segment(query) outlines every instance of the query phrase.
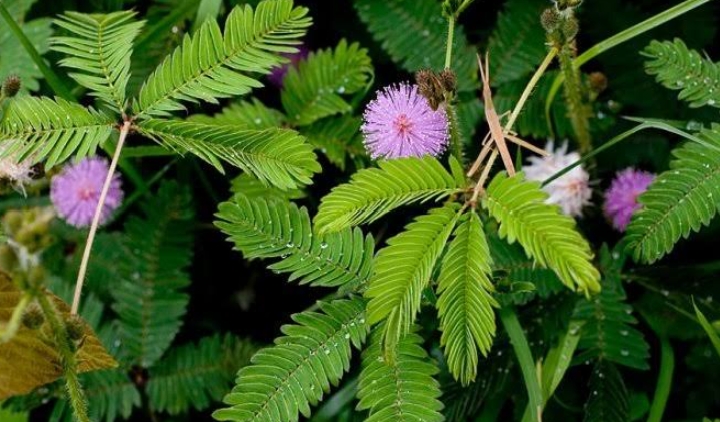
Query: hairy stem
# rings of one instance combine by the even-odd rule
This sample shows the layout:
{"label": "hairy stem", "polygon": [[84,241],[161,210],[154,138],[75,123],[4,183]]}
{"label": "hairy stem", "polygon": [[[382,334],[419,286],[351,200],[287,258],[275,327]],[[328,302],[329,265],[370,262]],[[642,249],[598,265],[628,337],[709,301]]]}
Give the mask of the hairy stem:
{"label": "hairy stem", "polygon": [[661,351],[660,370],[652,404],[647,422],[661,422],[663,419],[663,414],[670,394],[674,369],[675,361],[672,345],[666,337],[662,335],[661,340]]}
{"label": "hairy stem", "polygon": [[12,16],[11,16],[3,2],[0,2],[0,15],[8,26],[15,37],[20,43],[43,75],[48,84],[56,94],[64,99],[71,101],[75,99],[72,93],[58,76],[45,62],[37,50],[30,41]]}
{"label": "hairy stem", "polygon": [[541,422],[541,418],[543,405],[543,396],[533,357],[523,330],[515,313],[511,307],[507,306],[501,308],[499,313],[502,324],[507,332],[519,363],[529,397],[530,420],[534,422]]}
{"label": "hairy stem", "polygon": [[584,100],[584,91],[579,69],[573,63],[575,53],[573,46],[566,44],[560,50],[559,58],[561,70],[564,76],[564,91],[568,109],[568,113],[579,147],[581,153],[588,153],[592,148],[592,143],[589,126],[590,111],[588,105]]}
{"label": "hairy stem", "polygon": [[88,415],[86,397],[78,378],[76,353],[70,345],[69,340],[65,326],[58,317],[58,312],[54,305],[50,302],[45,294],[40,294],[38,297],[38,302],[43,312],[49,323],[55,338],[58,351],[62,360],[63,372],[66,382],[66,386],[71,405],[76,419],[80,422],[90,422]]}
{"label": "hairy stem", "polygon": [[131,121],[125,121],[122,126],[118,142],[106,177],[101,192],[86,242],[81,262],[78,273],[74,295],[71,310],[72,315],[77,314],[82,290],[92,247],[99,223],[102,211],[112,179],[120,157],[123,146],[129,132],[131,125]]}

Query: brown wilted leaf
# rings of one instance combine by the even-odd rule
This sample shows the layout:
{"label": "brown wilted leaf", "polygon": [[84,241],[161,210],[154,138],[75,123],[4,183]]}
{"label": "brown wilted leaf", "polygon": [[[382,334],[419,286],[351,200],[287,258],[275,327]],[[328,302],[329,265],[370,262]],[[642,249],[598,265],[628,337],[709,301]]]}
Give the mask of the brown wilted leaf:
{"label": "brown wilted leaf", "polygon": [[[0,401],[12,396],[28,393],[37,387],[54,381],[63,375],[61,358],[47,319],[38,330],[33,330],[21,325],[16,334],[6,343],[0,344]],[[117,363],[107,352],[89,325],[84,323],[84,338],[77,353],[78,372],[83,372],[116,367]],[[0,272],[0,324],[6,323],[11,317],[13,310],[20,300],[22,293],[7,275]],[[70,307],[53,293],[47,292],[47,296],[53,303],[64,319],[69,317]]]}

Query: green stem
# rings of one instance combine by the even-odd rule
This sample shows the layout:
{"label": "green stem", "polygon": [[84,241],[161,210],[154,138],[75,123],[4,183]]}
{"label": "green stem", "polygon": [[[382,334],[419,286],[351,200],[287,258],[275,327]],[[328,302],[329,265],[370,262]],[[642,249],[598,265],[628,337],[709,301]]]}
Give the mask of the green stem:
{"label": "green stem", "polygon": [[661,350],[660,371],[652,404],[647,421],[650,422],[661,422],[663,415],[671,390],[675,361],[673,349],[669,340],[664,336],[660,338]]}
{"label": "green stem", "polygon": [[463,162],[464,152],[463,150],[462,139],[460,135],[456,110],[454,106],[448,102],[446,102],[445,108],[448,119],[450,136],[450,142],[451,154],[461,163]]}
{"label": "green stem", "polygon": [[529,98],[532,92],[539,81],[558,52],[558,48],[552,47],[541,64],[540,65],[525,88],[520,98],[512,112],[510,117],[504,128],[505,133],[510,132],[518,117],[524,105]]}
{"label": "green stem", "polygon": [[507,306],[501,308],[499,312],[501,321],[510,338],[514,350],[519,363],[526,387],[528,393],[531,421],[536,422],[541,422],[541,417],[543,405],[543,396],[536,370],[535,363],[524,332],[514,311],[511,307]]}
{"label": "green stem", "polygon": [[[683,2],[647,19],[598,43],[573,60],[574,67],[578,69],[584,64],[599,55],[654,28],[670,21],[712,0],[687,0]],[[561,72],[555,79],[551,88],[546,98],[545,107],[546,121],[552,132],[552,125],[550,117],[552,104],[555,97],[563,82],[564,75]]]}
{"label": "green stem", "polygon": [[57,95],[72,102],[75,98],[70,91],[61,80],[44,61],[39,53],[10,14],[3,2],[0,2],[0,14],[8,26],[15,37],[20,42],[35,64],[42,73],[46,81]]}
{"label": "green stem", "polygon": [[448,69],[451,65],[453,44],[454,40],[455,21],[456,17],[454,16],[448,16],[448,33],[446,47],[446,51],[444,68]]}
{"label": "green stem", "polygon": [[78,378],[76,354],[70,344],[65,327],[58,317],[57,309],[51,303],[45,294],[40,294],[38,297],[38,302],[43,312],[49,323],[55,338],[58,351],[61,357],[63,366],[63,371],[66,381],[66,386],[71,405],[76,419],[80,422],[90,422],[87,410],[87,401],[84,392]]}
{"label": "green stem", "polygon": [[20,325],[23,313],[33,296],[28,292],[24,292],[20,300],[13,310],[11,317],[4,328],[0,329],[0,344],[7,342],[14,337]]}
{"label": "green stem", "polygon": [[639,125],[613,138],[601,146],[583,156],[577,161],[559,171],[544,181],[542,186],[545,186],[567,173],[574,168],[582,164],[602,152],[608,149],[634,134],[643,130],[652,128],[662,130],[676,134],[688,139],[702,144],[706,144],[706,142],[671,125],[660,121],[647,120]]}

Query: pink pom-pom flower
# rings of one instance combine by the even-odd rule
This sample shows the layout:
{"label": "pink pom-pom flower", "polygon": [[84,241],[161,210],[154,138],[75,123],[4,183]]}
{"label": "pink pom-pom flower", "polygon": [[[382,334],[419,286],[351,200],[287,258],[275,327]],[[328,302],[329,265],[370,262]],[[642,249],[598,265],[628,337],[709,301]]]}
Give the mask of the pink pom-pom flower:
{"label": "pink pom-pom flower", "polygon": [[645,191],[655,178],[654,174],[647,172],[629,168],[622,171],[618,172],[605,194],[605,201],[603,209],[605,215],[610,221],[615,229],[621,232],[625,231],[629,223],[634,212],[641,208],[641,204],[637,202],[637,197]]}
{"label": "pink pom-pom flower", "polygon": [[[109,168],[106,160],[98,157],[85,158],[77,164],[68,165],[57,175],[52,178],[50,198],[59,216],[69,224],[79,228],[90,226],[99,200],[103,184],[107,175]],[[100,224],[106,223],[113,211],[117,209],[122,202],[123,196],[119,174],[114,173],[100,217]]]}
{"label": "pink pom-pom flower", "polygon": [[389,159],[405,157],[420,157],[426,155],[438,156],[444,151],[448,143],[448,120],[443,107],[433,110],[425,97],[418,93],[418,86],[402,83],[397,85],[387,87],[377,93],[377,98],[369,103],[364,114],[364,122],[361,128],[364,135],[365,146],[372,158],[385,158]]}

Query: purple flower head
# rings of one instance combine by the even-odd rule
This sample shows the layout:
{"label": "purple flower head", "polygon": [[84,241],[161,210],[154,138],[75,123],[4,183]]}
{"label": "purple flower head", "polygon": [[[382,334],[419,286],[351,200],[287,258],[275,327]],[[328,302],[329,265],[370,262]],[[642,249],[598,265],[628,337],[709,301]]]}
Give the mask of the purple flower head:
{"label": "purple flower head", "polygon": [[[91,225],[100,196],[103,184],[109,169],[107,160],[97,157],[85,158],[77,164],[68,165],[57,175],[52,178],[50,198],[59,216],[69,224],[78,227],[86,227]],[[119,173],[114,173],[101,214],[100,224],[105,223],[113,212],[122,203],[123,195]]]}
{"label": "purple flower head", "polygon": [[442,153],[448,144],[448,120],[444,109],[440,106],[436,111],[431,108],[426,98],[419,94],[417,85],[401,84],[387,87],[378,92],[377,98],[369,103],[364,114],[364,122],[361,128],[365,136],[365,146],[372,158],[396,158],[413,156],[417,157],[428,155],[436,156]]}
{"label": "purple flower head", "polygon": [[630,168],[617,173],[609,188],[605,193],[604,213],[611,222],[614,228],[621,232],[624,232],[629,223],[634,212],[641,208],[641,204],[638,203],[637,197],[645,191],[656,176],[651,173]]}
{"label": "purple flower head", "polygon": [[301,60],[306,59],[309,54],[309,50],[305,46],[301,45],[296,53],[283,53],[282,56],[290,60],[290,62],[272,68],[270,74],[268,75],[268,79],[275,87],[282,88],[284,81],[286,75],[291,66],[296,68]]}

